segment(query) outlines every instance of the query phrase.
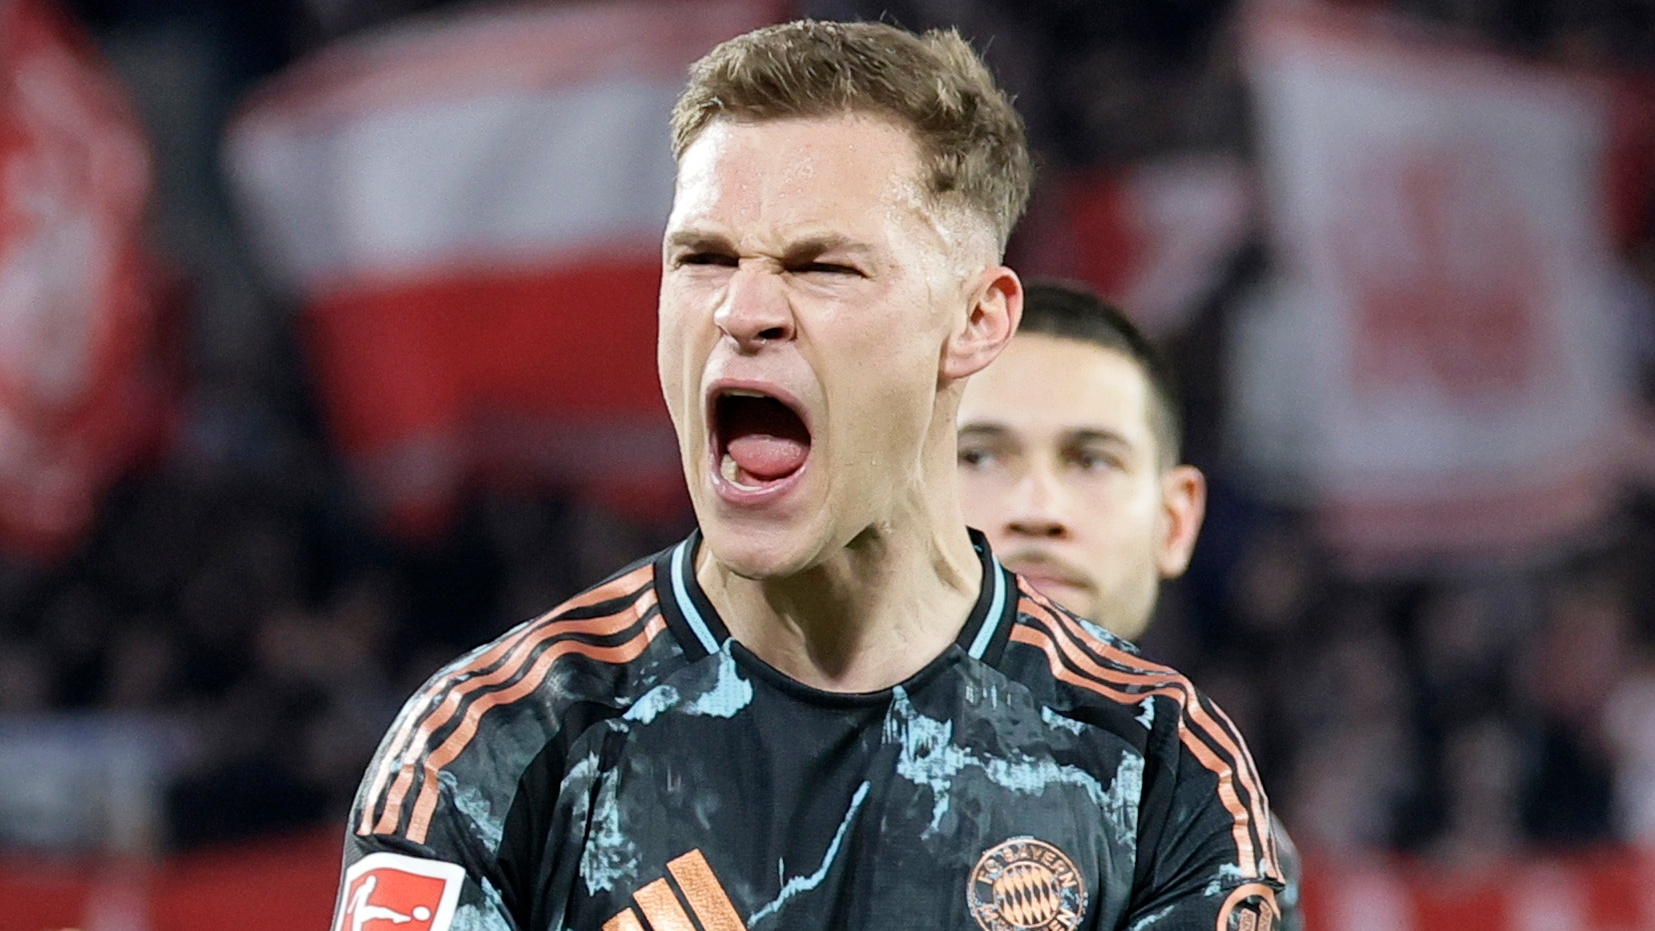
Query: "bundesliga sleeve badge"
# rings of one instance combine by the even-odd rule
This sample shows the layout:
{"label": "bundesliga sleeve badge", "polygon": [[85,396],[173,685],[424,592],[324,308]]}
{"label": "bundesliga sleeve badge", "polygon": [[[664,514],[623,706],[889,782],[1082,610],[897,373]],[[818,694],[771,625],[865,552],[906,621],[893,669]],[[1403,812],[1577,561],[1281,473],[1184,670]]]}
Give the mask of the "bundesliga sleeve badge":
{"label": "bundesliga sleeve badge", "polygon": [[378,851],[363,858],[347,868],[340,908],[331,931],[448,931],[452,923],[465,870],[456,864]]}

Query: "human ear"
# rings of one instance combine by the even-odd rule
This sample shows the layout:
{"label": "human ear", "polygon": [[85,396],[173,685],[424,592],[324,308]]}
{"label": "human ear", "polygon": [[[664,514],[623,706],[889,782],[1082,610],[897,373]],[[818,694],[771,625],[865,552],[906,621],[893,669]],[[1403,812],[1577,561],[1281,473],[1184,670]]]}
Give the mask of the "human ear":
{"label": "human ear", "polygon": [[979,273],[970,291],[970,303],[964,325],[952,333],[944,348],[939,371],[945,381],[954,381],[965,378],[984,368],[995,359],[1014,334],[1021,316],[1023,297],[1021,281],[1012,269],[1003,265],[985,269]]}
{"label": "human ear", "polygon": [[1161,475],[1161,519],[1155,556],[1158,570],[1163,579],[1172,579],[1182,575],[1188,567],[1204,516],[1207,491],[1204,475],[1193,465],[1177,465]]}

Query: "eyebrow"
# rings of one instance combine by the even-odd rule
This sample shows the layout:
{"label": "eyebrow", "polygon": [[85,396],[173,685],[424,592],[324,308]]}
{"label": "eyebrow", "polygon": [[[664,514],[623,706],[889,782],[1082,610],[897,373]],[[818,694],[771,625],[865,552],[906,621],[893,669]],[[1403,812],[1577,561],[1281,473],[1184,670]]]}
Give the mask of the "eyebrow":
{"label": "eyebrow", "polygon": [[1083,443],[1100,442],[1117,444],[1129,447],[1133,445],[1127,437],[1113,430],[1093,428],[1082,428],[1080,429],[1063,431],[1062,436],[1066,442],[1075,443]]}
{"label": "eyebrow", "polygon": [[839,251],[862,255],[871,251],[867,245],[840,234],[828,234],[810,237],[788,244],[782,259],[787,262],[810,261],[830,252]]}
{"label": "eyebrow", "polygon": [[[824,234],[803,238],[787,244],[782,256],[784,262],[808,262],[832,251],[843,251],[858,256],[870,255],[874,250],[869,245],[841,234]],[[668,233],[664,244],[669,248],[681,248],[693,251],[734,251],[734,245],[726,235],[701,230],[687,229]]]}
{"label": "eyebrow", "polygon": [[716,249],[731,250],[731,244],[727,237],[718,234],[695,230],[680,230],[669,234],[666,238],[665,245],[670,248],[684,248],[693,251],[706,251]]}
{"label": "eyebrow", "polygon": [[[1063,443],[1070,444],[1105,443],[1132,448],[1133,444],[1127,437],[1113,430],[1084,427],[1076,429],[1067,429],[1060,432],[1060,439]],[[958,436],[986,439],[1002,439],[1016,433],[1013,427],[997,422],[968,422],[959,426],[957,432]]]}

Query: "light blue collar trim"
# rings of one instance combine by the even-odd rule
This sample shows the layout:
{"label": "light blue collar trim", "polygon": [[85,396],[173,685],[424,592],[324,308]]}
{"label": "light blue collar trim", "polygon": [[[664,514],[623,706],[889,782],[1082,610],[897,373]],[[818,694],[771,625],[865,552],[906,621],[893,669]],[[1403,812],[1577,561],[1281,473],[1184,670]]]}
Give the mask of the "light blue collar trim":
{"label": "light blue collar trim", "polygon": [[718,653],[719,645],[690,595],[686,581],[689,568],[691,541],[685,540],[679,544],[673,556],[671,566],[671,577],[674,595],[684,619],[708,654]]}
{"label": "light blue collar trim", "polygon": [[990,555],[989,563],[985,568],[985,574],[990,576],[993,589],[992,598],[987,615],[968,652],[973,659],[982,659],[1002,622],[1002,616],[1006,595],[1005,574],[997,558]]}

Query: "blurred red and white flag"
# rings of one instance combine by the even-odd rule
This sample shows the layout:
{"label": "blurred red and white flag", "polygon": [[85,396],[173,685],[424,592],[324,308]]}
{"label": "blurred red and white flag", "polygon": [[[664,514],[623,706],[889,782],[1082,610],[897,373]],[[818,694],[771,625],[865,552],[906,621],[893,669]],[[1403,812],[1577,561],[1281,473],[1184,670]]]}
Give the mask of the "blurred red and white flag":
{"label": "blurred red and white flag", "polygon": [[413,21],[326,49],[284,73],[252,97],[227,133],[228,170],[261,253],[301,300],[307,345],[333,434],[394,526],[418,535],[440,529],[467,480],[566,484],[645,513],[680,507],[686,499],[676,447],[654,371],[660,233],[670,206],[673,172],[667,116],[693,61],[723,39],[776,20],[782,9],[774,0],[623,0],[615,2],[473,9],[465,14]]}
{"label": "blurred red and white flag", "polygon": [[0,548],[42,560],[60,556],[90,528],[101,492],[164,434],[169,394],[157,357],[158,279],[144,249],[144,217],[152,186],[151,155],[127,93],[81,31],[55,4],[44,0],[0,0]]}
{"label": "blurred red and white flag", "polygon": [[1253,209],[1250,173],[1239,158],[1227,155],[1182,153],[1136,164],[1046,172],[1042,177],[1042,193],[1018,228],[1013,261],[1024,276],[1054,276],[1083,282],[1119,305],[1152,337],[1165,338],[1182,330],[1201,309],[1201,302],[1218,288],[1251,231]]}
{"label": "blurred red and white flag", "polygon": [[1406,30],[1398,21],[1270,4],[1256,6],[1247,22],[1247,67],[1260,113],[1266,204],[1280,275],[1238,321],[1234,435],[1250,462],[1296,500],[1317,506],[1333,542],[1357,562],[1381,568],[1447,558],[1503,558],[1590,528],[1610,508],[1615,490],[1618,434],[1631,386],[1616,328],[1620,308],[1604,198],[1610,111],[1607,89],[1588,76],[1527,64]]}

